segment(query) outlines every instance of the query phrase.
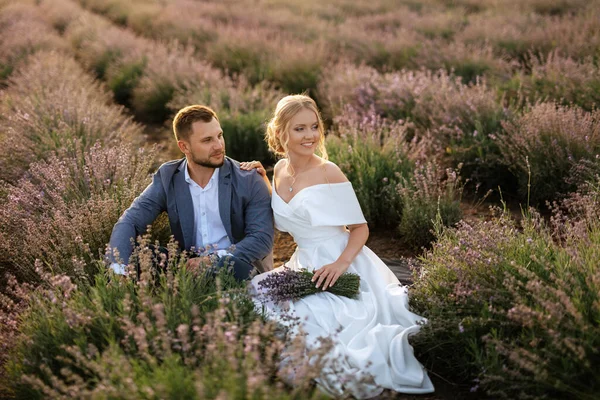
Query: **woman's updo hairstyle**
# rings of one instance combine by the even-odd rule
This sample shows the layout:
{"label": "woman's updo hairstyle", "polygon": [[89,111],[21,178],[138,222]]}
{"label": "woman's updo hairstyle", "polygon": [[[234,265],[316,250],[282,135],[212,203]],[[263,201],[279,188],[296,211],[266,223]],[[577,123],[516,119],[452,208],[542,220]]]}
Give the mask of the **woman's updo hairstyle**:
{"label": "woman's updo hairstyle", "polygon": [[317,151],[323,159],[327,159],[327,154],[324,141],[324,127],[321,115],[314,100],[306,95],[301,94],[299,95],[290,95],[283,98],[278,102],[273,116],[267,126],[267,130],[265,136],[269,149],[278,156],[283,157],[287,156],[287,144],[289,140],[288,132],[291,119],[299,112],[303,109],[308,109],[314,112],[317,117],[318,125],[320,136],[317,146]]}

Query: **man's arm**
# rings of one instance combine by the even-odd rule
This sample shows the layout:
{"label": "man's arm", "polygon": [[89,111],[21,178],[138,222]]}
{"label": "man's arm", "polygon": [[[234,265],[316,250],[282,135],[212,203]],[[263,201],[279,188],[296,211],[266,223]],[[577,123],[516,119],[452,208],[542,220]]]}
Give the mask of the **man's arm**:
{"label": "man's arm", "polygon": [[231,253],[240,259],[249,263],[262,259],[272,251],[274,236],[273,214],[271,207],[271,198],[266,184],[259,174],[252,174],[248,189],[252,192],[244,213],[245,237],[241,241],[235,244],[235,250]]}
{"label": "man's arm", "polygon": [[127,264],[132,253],[132,240],[146,231],[148,225],[152,224],[161,212],[166,210],[166,199],[165,192],[160,177],[160,169],[154,175],[151,183],[123,214],[115,225],[112,232],[110,240],[110,250],[108,256],[108,261],[114,264],[111,266],[116,273],[122,273],[123,270],[112,266],[117,262],[114,256],[114,249],[118,250],[120,261]]}

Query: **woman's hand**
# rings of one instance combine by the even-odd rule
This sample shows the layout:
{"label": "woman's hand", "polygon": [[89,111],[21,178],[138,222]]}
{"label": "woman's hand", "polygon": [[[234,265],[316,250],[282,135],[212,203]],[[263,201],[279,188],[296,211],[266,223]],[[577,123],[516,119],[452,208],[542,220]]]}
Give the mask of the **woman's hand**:
{"label": "woman's hand", "polygon": [[266,177],[266,171],[264,167],[260,161],[252,161],[250,162],[241,162],[240,165],[240,169],[244,170],[248,170],[256,169],[257,171],[263,178]]}
{"label": "woman's hand", "polygon": [[325,265],[319,269],[315,271],[312,281],[313,282],[317,281],[316,286],[318,289],[323,283],[322,290],[325,290],[329,287],[333,286],[341,275],[346,272],[349,267],[349,263],[338,260],[333,263]]}

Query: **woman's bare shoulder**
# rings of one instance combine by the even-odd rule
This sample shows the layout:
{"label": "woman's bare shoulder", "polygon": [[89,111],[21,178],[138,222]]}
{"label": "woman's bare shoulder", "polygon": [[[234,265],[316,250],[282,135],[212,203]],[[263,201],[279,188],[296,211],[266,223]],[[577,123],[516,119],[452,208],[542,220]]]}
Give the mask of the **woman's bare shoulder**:
{"label": "woman's bare shoulder", "polygon": [[287,163],[287,159],[280,159],[275,165],[273,171],[275,175],[277,175],[286,167]]}
{"label": "woman's bare shoulder", "polygon": [[349,182],[346,176],[336,164],[330,161],[326,161],[323,166],[325,171],[326,178],[329,183],[338,183]]}

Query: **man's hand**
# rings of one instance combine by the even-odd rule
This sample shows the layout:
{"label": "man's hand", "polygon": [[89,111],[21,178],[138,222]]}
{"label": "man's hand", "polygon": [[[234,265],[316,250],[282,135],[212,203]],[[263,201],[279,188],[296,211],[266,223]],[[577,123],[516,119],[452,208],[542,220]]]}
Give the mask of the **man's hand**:
{"label": "man's hand", "polygon": [[198,257],[195,257],[188,260],[186,264],[186,268],[187,270],[192,272],[196,275],[202,270],[204,270],[209,266],[211,265],[211,258],[208,256],[202,256]]}
{"label": "man's hand", "polygon": [[325,290],[329,287],[333,286],[341,275],[346,272],[350,264],[339,260],[338,260],[333,263],[325,265],[319,269],[315,271],[312,281],[313,282],[317,281],[316,286],[318,288],[322,287],[322,290]]}
{"label": "man's hand", "polygon": [[253,161],[249,162],[241,162],[240,165],[240,169],[244,170],[248,170],[256,169],[257,171],[263,178],[266,177],[266,171],[264,167],[261,162],[257,161]]}

